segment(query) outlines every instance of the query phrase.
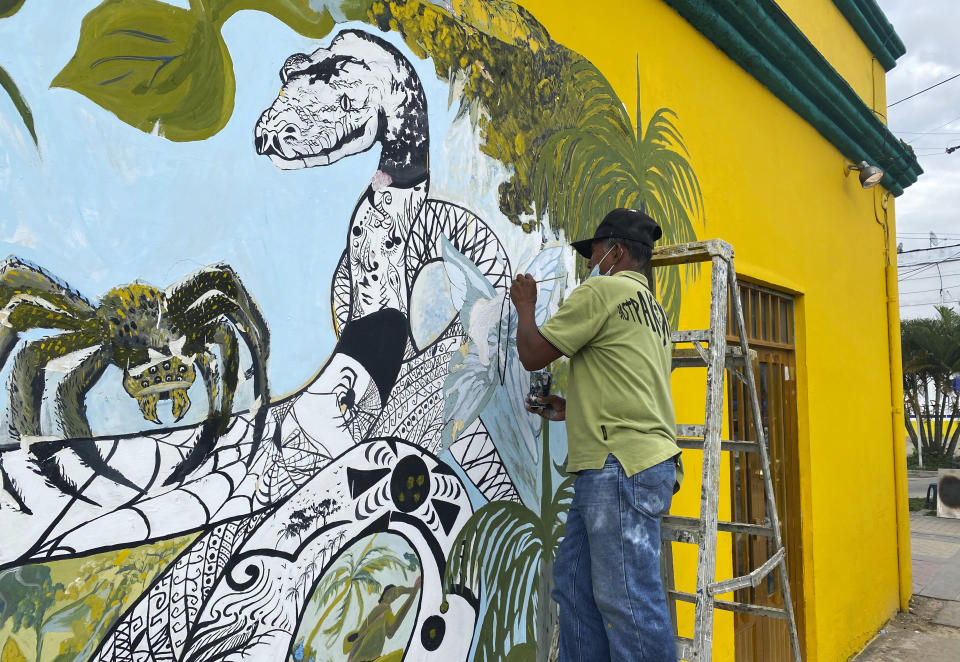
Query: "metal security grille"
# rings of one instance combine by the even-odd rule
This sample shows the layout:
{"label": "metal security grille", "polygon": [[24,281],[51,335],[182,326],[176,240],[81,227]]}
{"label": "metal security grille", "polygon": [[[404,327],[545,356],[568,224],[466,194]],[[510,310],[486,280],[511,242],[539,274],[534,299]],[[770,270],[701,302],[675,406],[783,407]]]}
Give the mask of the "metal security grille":
{"label": "metal security grille", "polygon": [[[771,475],[787,558],[794,612],[802,646],[804,627],[802,560],[798,460],[794,311],[794,299],[786,293],[741,281],[740,292],[749,344],[758,353],[755,364],[764,436],[768,443]],[[792,659],[788,626],[784,621],[737,613],[734,617],[735,628],[736,660],[744,662],[751,661],[778,662]],[[754,453],[734,452],[731,456],[732,507],[734,520],[761,523],[765,520],[764,484],[760,458]],[[743,380],[729,380],[728,388],[730,439],[735,440],[756,439],[757,435]],[[733,534],[734,575],[763,563],[774,553],[771,539]],[[735,596],[738,601],[777,607],[785,606],[776,573],[771,573],[760,586],[739,590]],[[739,341],[733,326],[728,323],[727,338],[730,343]]]}

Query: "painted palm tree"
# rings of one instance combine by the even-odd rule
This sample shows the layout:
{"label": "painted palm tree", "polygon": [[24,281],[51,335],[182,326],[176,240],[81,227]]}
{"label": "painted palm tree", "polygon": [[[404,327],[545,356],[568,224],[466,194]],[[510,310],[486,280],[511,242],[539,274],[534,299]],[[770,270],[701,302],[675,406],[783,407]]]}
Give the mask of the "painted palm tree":
{"label": "painted palm tree", "polygon": [[[643,208],[663,227],[664,243],[681,243],[696,240],[695,221],[703,218],[702,193],[681,135],[674,123],[676,115],[671,109],[662,107],[655,111],[644,129],[641,120],[639,69],[637,75],[636,124],[632,123],[626,108],[604,76],[589,62],[581,61],[572,65],[565,74],[567,89],[577,90],[582,104],[575,128],[561,129],[549,135],[541,145],[533,174],[537,218],[547,218],[554,229],[563,229],[569,239],[590,237],[594,226],[613,206]],[[659,295],[674,325],[678,322],[682,281],[680,267],[672,266],[658,277]],[[697,272],[695,264],[685,273],[688,278],[695,277]]]}
{"label": "painted palm tree", "polygon": [[[22,94],[10,75],[4,68],[0,66],[0,86],[10,98],[15,109],[18,113],[36,145],[38,142],[32,113]],[[0,18],[5,18],[11,16],[17,12],[23,4],[25,0],[0,0]]]}
{"label": "painted palm tree", "polygon": [[[408,567],[406,561],[384,546],[372,546],[377,536],[374,535],[360,554],[356,556],[351,552],[345,553],[341,559],[324,577],[315,594],[314,601],[326,607],[317,620],[304,643],[308,649],[321,650],[330,646],[343,630],[352,606],[357,605],[357,627],[364,611],[364,595],[378,594],[384,589],[377,577],[378,573],[388,570],[400,570],[406,579]],[[320,636],[322,627],[334,609],[338,607],[335,620],[321,633],[327,636],[326,645],[320,648],[315,642]]]}
{"label": "painted palm tree", "polygon": [[512,662],[545,662],[550,648],[537,642],[549,642],[556,623],[556,605],[550,600],[554,559],[565,530],[566,513],[573,495],[573,477],[565,477],[554,494],[552,487],[553,467],[549,460],[549,428],[545,425],[542,437],[542,455],[541,501],[539,513],[519,503],[504,501],[493,501],[483,506],[474,513],[461,530],[451,549],[462,552],[452,554],[445,575],[445,587],[448,592],[458,587],[466,588],[478,595],[488,595],[489,602],[483,615],[474,662],[491,662],[505,660]]}

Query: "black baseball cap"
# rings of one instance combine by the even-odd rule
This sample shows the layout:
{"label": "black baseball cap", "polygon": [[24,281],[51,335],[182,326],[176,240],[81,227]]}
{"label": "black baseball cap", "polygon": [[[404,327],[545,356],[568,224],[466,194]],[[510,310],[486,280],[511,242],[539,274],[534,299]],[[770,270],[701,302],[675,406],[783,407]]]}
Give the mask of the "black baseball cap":
{"label": "black baseball cap", "polygon": [[571,246],[582,256],[589,259],[592,253],[592,244],[596,241],[606,239],[623,239],[635,241],[652,248],[657,240],[661,238],[662,232],[661,228],[649,215],[637,209],[618,208],[609,212],[597,227],[592,238],[571,242]]}

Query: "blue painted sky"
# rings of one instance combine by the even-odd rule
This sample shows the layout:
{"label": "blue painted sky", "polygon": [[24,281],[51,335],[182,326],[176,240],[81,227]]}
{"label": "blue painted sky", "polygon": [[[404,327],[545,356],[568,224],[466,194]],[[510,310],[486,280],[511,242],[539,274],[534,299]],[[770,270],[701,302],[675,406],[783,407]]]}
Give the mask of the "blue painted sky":
{"label": "blue painted sky", "polygon": [[[325,168],[282,172],[254,151],[251,137],[255,121],[279,91],[278,70],[289,54],[310,51],[330,41],[305,39],[278,21],[260,12],[243,12],[233,17],[222,30],[234,62],[237,89],[235,109],[229,124],[218,135],[201,142],[175,143],[139,132],[76,92],[49,88],[49,83],[74,53],[83,16],[98,3],[92,0],[67,3],[27,3],[16,16],[0,21],[0,62],[17,82],[34,113],[41,148],[39,157],[6,95],[0,95],[0,254],[16,254],[39,264],[94,299],[112,287],[139,279],[162,288],[202,266],[226,260],[236,269],[262,307],[272,332],[270,374],[277,395],[297,389],[319,368],[335,342],[330,315],[330,278],[345,241],[346,229],[354,204],[377,167],[378,147]],[[415,59],[394,33],[385,35],[413,60],[428,93],[431,133],[442,138],[448,131],[454,114],[447,108],[448,86],[436,78],[431,62]],[[90,396],[93,410],[110,401],[115,390],[100,387]],[[438,174],[446,169],[442,140],[435,142],[431,161]]]}

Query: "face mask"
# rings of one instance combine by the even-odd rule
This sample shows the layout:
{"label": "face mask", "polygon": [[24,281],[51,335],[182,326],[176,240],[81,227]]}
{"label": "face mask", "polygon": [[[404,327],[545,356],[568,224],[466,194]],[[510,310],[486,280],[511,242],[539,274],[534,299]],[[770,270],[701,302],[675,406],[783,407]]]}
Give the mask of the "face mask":
{"label": "face mask", "polygon": [[600,265],[603,261],[610,253],[616,245],[610,247],[608,250],[593,268],[590,272],[587,277],[588,279],[593,277],[600,276],[609,276],[611,272],[614,265],[611,265],[609,269],[605,273],[601,274],[599,270]]}

